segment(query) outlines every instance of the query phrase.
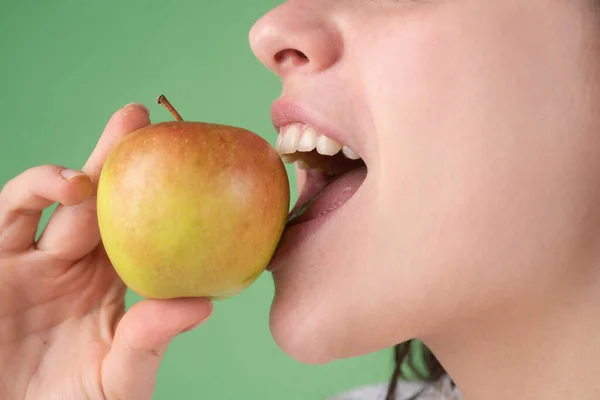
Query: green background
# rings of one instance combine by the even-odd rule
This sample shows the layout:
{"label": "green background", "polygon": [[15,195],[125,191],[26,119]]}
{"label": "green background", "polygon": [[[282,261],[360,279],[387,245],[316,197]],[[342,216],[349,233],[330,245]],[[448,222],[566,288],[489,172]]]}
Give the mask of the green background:
{"label": "green background", "polygon": [[[269,119],[269,106],[281,90],[279,79],[256,60],[248,45],[248,31],[260,16],[280,2],[275,0],[193,1],[116,0],[94,1],[57,0],[50,1],[0,0],[0,184],[31,166],[49,163],[80,168],[92,150],[109,116],[128,102],[141,102],[149,106],[153,122],[169,120],[170,116],[154,99],[165,93],[185,119],[231,124],[246,127],[274,143],[275,135]],[[303,365],[288,357],[275,345],[268,328],[268,316],[273,287],[270,275],[266,273],[250,289],[232,299],[216,303],[214,316],[199,329],[180,336],[170,346],[160,370],[154,399],[202,399],[319,400],[353,387],[387,379],[392,367],[389,351],[321,366]],[[140,299],[129,294],[128,306]],[[46,221],[51,209],[43,216]]]}

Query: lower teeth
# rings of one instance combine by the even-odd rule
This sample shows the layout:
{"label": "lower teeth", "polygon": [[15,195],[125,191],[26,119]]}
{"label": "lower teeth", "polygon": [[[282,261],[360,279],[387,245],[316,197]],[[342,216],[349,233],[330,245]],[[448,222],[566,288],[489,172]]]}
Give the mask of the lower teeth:
{"label": "lower teeth", "polygon": [[301,169],[309,169],[311,168],[309,164],[302,160],[298,160],[297,163],[298,167]]}

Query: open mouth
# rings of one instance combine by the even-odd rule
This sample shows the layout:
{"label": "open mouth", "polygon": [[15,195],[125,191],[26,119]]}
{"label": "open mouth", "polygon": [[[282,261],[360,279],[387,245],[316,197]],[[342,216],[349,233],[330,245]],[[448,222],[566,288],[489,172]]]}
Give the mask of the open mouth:
{"label": "open mouth", "polygon": [[367,171],[366,164],[358,154],[346,145],[328,137],[310,125],[303,123],[292,123],[281,127],[277,140],[276,149],[285,163],[296,163],[299,168],[305,170],[306,180],[298,199],[288,218],[286,229],[291,227],[329,214],[336,210],[346,203],[358,189],[366,177]]}

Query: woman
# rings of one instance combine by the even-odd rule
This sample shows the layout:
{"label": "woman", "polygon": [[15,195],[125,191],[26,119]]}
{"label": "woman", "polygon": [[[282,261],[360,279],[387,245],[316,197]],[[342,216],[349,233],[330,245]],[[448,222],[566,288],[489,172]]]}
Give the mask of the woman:
{"label": "woman", "polygon": [[[301,204],[324,185],[325,173],[305,168],[324,162],[333,153],[354,160],[351,171],[329,184],[287,231],[270,268],[277,286],[271,314],[272,335],[283,351],[301,362],[316,364],[366,354],[419,338],[435,355],[428,362],[445,370],[431,373],[432,384],[391,384],[388,398],[489,400],[504,399],[600,399],[600,278],[600,158],[596,155],[600,146],[600,20],[596,0],[289,0],[259,20],[250,33],[250,45],[260,61],[282,78],[283,96],[275,102],[271,114],[281,136],[277,148],[290,161],[298,160],[298,181],[304,189]],[[105,156],[124,135],[151,122],[145,107],[130,104],[114,114],[81,172],[57,166],[32,167],[6,184],[0,196],[0,372],[0,399],[150,399],[161,356],[171,340],[181,332],[202,324],[213,310],[206,299],[146,300],[124,313],[124,289],[103,252],[96,223],[94,190]],[[41,210],[57,200],[60,204],[39,240],[34,238]],[[388,391],[386,385],[342,395],[346,399],[381,399]],[[315,146],[324,156],[311,161],[300,151]]]}

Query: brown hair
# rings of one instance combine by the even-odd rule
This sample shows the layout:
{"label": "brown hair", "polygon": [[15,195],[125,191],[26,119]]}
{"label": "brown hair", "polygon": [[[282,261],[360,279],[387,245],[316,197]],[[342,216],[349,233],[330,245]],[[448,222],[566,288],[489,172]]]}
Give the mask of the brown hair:
{"label": "brown hair", "polygon": [[[396,400],[398,389],[397,387],[399,380],[405,377],[402,370],[402,365],[407,365],[411,372],[416,375],[423,381],[433,382],[438,380],[448,374],[433,353],[426,348],[425,354],[422,361],[424,363],[428,373],[424,374],[415,366],[414,353],[411,349],[415,341],[414,339],[399,344],[394,347],[393,357],[394,361],[394,369],[388,387],[387,394],[385,400]],[[421,394],[418,393],[408,400],[415,400]]]}

